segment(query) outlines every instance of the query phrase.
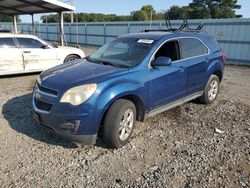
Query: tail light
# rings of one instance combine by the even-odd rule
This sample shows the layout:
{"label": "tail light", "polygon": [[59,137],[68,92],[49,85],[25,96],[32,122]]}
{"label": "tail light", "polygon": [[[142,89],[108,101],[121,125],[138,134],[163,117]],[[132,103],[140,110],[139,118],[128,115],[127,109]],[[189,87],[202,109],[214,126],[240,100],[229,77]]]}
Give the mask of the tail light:
{"label": "tail light", "polygon": [[224,51],[222,54],[222,60],[224,64],[226,61],[226,55]]}

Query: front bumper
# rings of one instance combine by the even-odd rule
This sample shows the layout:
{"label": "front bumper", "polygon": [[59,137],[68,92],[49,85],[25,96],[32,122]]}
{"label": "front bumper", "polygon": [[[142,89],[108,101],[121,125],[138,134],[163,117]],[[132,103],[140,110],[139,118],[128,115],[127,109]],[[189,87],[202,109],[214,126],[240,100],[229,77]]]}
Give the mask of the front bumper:
{"label": "front bumper", "polygon": [[[89,145],[92,145],[96,143],[97,134],[87,135],[79,135],[72,133],[64,133],[63,131],[59,131],[54,128],[50,125],[46,125],[42,122],[41,121],[40,114],[39,114],[32,110],[32,119],[37,123],[40,125],[41,125],[48,130],[59,136],[64,138],[73,142]],[[68,123],[62,123],[58,126],[64,127],[66,131],[67,130],[70,130],[72,126],[74,133],[77,129],[77,123],[74,129],[71,123],[71,125]]]}
{"label": "front bumper", "polygon": [[54,96],[38,89],[34,89],[33,93],[32,102],[32,116],[35,121],[44,127],[48,129],[54,133],[73,142],[75,142],[90,145],[95,144],[98,130],[99,127],[96,122],[94,117],[93,106],[89,105],[83,105],[78,107],[74,107],[69,104],[60,104],[58,96]]}

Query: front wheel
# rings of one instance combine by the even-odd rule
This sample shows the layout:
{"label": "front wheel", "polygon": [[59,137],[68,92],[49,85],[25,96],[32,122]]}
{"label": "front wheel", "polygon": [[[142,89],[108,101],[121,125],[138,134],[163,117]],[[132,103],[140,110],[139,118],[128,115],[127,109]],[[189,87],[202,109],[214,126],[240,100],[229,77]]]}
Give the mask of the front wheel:
{"label": "front wheel", "polygon": [[203,104],[208,104],[213,103],[216,99],[218,95],[219,91],[219,86],[220,82],[218,76],[214,75],[211,75],[211,76],[208,81],[203,94],[202,96],[198,98],[200,102],[205,103]]}
{"label": "front wheel", "polygon": [[125,145],[130,139],[132,135],[136,120],[136,110],[135,106],[131,101],[123,99],[119,99],[112,104],[107,113],[105,117],[103,131],[103,137],[106,143],[112,147],[117,148],[119,148]]}
{"label": "front wheel", "polygon": [[79,56],[75,55],[69,55],[64,59],[64,63],[65,63],[81,58]]}

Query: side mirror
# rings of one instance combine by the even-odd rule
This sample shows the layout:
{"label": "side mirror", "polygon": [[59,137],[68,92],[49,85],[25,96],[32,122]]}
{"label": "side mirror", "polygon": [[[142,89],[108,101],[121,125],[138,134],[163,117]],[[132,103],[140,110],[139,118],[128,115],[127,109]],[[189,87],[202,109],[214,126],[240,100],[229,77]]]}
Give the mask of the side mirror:
{"label": "side mirror", "polygon": [[48,44],[43,44],[42,48],[44,49],[48,49],[49,48]]}
{"label": "side mirror", "polygon": [[151,65],[152,67],[159,66],[168,66],[172,64],[172,62],[171,58],[162,56],[159,57],[152,62]]}

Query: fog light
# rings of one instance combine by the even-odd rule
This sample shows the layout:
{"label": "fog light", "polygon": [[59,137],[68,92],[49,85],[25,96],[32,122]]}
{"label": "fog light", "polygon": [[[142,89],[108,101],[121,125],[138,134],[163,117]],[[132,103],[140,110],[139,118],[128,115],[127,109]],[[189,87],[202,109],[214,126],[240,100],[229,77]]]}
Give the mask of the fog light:
{"label": "fog light", "polygon": [[60,123],[59,126],[62,130],[63,129],[64,132],[68,134],[76,134],[78,129],[79,129],[80,124],[80,120],[77,120],[73,121],[67,121],[63,123]]}

